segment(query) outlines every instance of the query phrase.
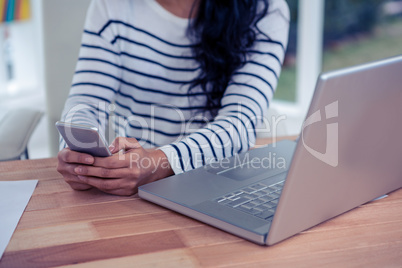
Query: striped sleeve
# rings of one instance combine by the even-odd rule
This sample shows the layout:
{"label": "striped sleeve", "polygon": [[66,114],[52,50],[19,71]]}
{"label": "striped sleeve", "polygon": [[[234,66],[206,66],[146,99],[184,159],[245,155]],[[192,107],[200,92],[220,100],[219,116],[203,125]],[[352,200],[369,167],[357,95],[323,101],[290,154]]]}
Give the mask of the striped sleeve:
{"label": "striped sleeve", "polygon": [[[121,72],[120,54],[118,48],[111,43],[115,35],[113,27],[108,27],[107,30],[103,29],[104,22],[108,20],[107,10],[104,1],[92,1],[88,11],[78,60],[69,95],[62,114],[62,121],[88,125],[99,128],[104,133],[108,120],[110,110],[116,94],[120,86]],[[64,140],[60,137],[60,150],[66,146]]]}
{"label": "striped sleeve", "polygon": [[257,129],[262,126],[262,121],[275,91],[283,62],[288,39],[289,19],[289,11],[286,2],[282,0],[270,1],[268,13],[257,25],[258,32],[257,39],[252,49],[249,51],[246,64],[234,73],[221,101],[221,108],[213,121],[179,141],[160,148],[167,156],[175,174],[190,170],[248,150],[255,145]]}

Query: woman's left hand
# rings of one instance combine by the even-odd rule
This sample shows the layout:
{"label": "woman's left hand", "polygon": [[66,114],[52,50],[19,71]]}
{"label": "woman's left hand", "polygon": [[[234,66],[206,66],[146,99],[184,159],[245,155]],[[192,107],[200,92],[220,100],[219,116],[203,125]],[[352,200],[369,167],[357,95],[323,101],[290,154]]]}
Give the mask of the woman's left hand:
{"label": "woman's left hand", "polygon": [[[159,150],[142,148],[136,139],[132,138],[117,137],[109,148],[113,155],[109,157],[96,157],[92,166],[84,165],[78,165],[74,170],[82,182],[97,188],[104,192],[117,195],[130,195],[134,194],[138,191],[138,187],[144,184],[173,175],[173,172],[166,156],[163,151]],[[126,151],[123,154],[118,152],[122,149]]]}

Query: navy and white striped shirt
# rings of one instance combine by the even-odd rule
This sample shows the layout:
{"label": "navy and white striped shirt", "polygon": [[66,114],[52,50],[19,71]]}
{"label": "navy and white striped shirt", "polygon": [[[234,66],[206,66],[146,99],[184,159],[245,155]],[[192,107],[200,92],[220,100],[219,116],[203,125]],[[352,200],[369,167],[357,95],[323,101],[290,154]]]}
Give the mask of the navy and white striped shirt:
{"label": "navy and white striped shirt", "polygon": [[[112,122],[111,129],[119,136],[136,138],[144,148],[159,147],[166,155],[175,173],[177,174],[250,149],[256,141],[256,130],[261,124],[263,116],[268,108],[277,84],[287,44],[289,21],[289,12],[285,0],[271,0],[267,15],[259,22],[258,27],[264,34],[259,34],[253,48],[249,51],[246,64],[234,73],[221,101],[222,107],[215,118],[202,112],[206,104],[206,97],[200,88],[196,88],[188,95],[190,82],[199,75],[200,69],[192,54],[192,42],[186,34],[189,21],[175,16],[167,11],[154,0],[93,0],[88,11],[79,57],[70,93],[61,120],[95,126],[104,131],[108,122]],[[65,143],[61,140],[60,148],[65,148]]]}

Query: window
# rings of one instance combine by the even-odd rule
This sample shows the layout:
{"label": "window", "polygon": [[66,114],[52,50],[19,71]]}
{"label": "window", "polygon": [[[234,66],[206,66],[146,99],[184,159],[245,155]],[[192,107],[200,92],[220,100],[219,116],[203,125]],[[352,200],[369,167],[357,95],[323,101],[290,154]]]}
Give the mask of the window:
{"label": "window", "polygon": [[272,107],[282,115],[286,115],[287,119],[283,121],[290,135],[294,135],[299,133],[313,94],[317,78],[320,72],[333,70],[377,60],[384,58],[402,54],[402,0],[287,0],[291,11],[291,23],[289,43],[285,62]]}
{"label": "window", "polygon": [[324,0],[290,0],[288,1],[291,12],[291,19],[292,19],[290,31],[289,47],[283,70],[280,79],[275,100],[272,106],[275,109],[282,115],[286,115],[286,120],[283,121],[287,129],[287,134],[294,135],[300,132],[302,123],[307,112],[314,89],[317,78],[321,70],[322,50],[322,39],[324,7]]}

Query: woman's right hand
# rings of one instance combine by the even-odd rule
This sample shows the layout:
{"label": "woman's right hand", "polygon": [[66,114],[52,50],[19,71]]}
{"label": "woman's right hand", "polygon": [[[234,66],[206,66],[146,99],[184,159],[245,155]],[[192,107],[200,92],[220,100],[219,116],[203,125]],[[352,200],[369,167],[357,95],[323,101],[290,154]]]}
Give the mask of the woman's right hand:
{"label": "woman's right hand", "polygon": [[83,153],[76,152],[69,149],[70,148],[65,148],[58,153],[58,159],[57,170],[63,177],[66,182],[75,190],[88,190],[94,187],[84,183],[80,180],[74,170],[78,165],[91,165],[94,163],[94,159],[91,155]]}

